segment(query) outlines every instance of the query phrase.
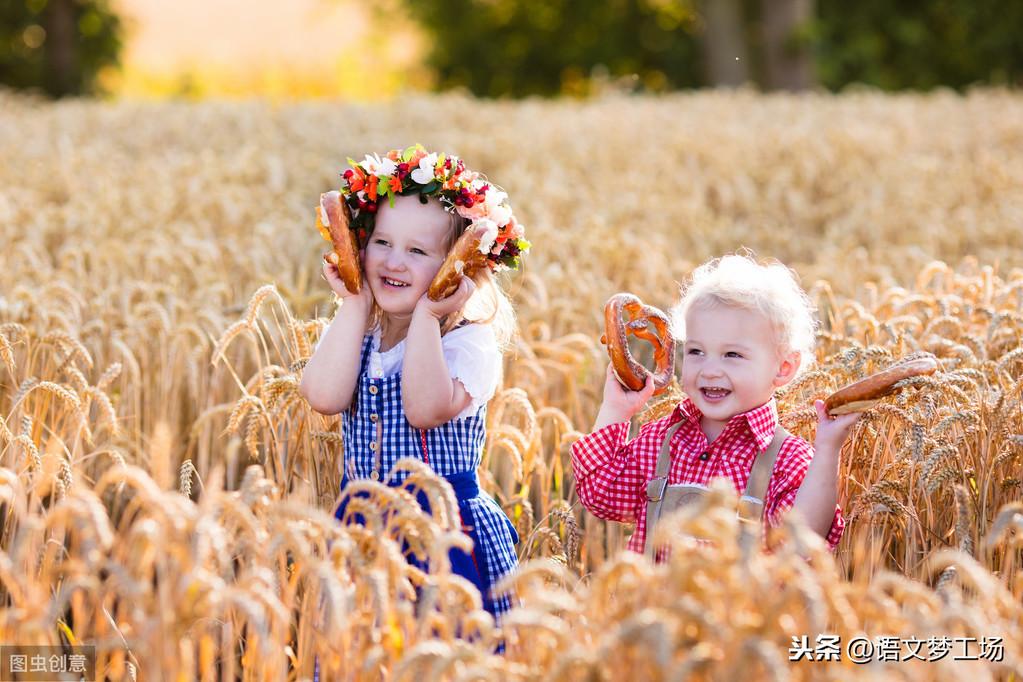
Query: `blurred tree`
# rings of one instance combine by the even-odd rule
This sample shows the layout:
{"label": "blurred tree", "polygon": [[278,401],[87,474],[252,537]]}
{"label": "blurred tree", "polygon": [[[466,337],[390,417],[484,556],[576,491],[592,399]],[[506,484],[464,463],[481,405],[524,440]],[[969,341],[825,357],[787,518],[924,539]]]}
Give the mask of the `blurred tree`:
{"label": "blurred tree", "polygon": [[764,74],[764,84],[767,89],[804,90],[814,85],[814,65],[807,41],[799,39],[813,18],[813,0],[761,0],[761,21],[763,38]]}
{"label": "blurred tree", "polygon": [[697,86],[703,82],[700,51],[694,34],[696,17],[695,0],[613,0],[598,2],[591,0],[406,0],[409,13],[423,25],[433,40],[429,61],[437,73],[440,88],[463,87],[484,96],[576,94],[588,93],[594,73],[614,78],[636,76],[636,85],[652,91]]}
{"label": "blurred tree", "polygon": [[958,89],[975,82],[1023,84],[1023,2],[998,0],[862,0],[850,3],[843,0],[403,0],[410,14],[422,24],[433,40],[429,61],[442,88],[463,86],[480,95],[586,94],[595,73],[616,77],[636,75],[638,85],[652,90],[709,85],[735,85],[752,79],[766,89],[804,89],[818,83],[834,90],[857,81],[887,89],[929,88],[944,84]]}
{"label": "blurred tree", "polygon": [[4,0],[0,5],[0,84],[22,89],[40,89],[53,97],[95,93],[97,89],[97,76],[104,67],[117,65],[122,43],[122,22],[111,9],[107,0]]}
{"label": "blurred tree", "polygon": [[1022,85],[1023,78],[1023,2],[998,0],[901,0],[895,3],[884,0],[860,0],[852,3],[841,0],[817,0],[817,19],[809,25],[808,37],[815,47],[817,70],[821,83],[834,90],[853,82],[860,82],[888,89],[918,88],[925,89],[943,85],[958,88],[977,83]]}
{"label": "blurred tree", "polygon": [[746,83],[750,78],[744,32],[743,9],[740,0],[702,0],[700,7],[704,28],[700,41],[706,66],[707,83],[711,85],[736,86]]}

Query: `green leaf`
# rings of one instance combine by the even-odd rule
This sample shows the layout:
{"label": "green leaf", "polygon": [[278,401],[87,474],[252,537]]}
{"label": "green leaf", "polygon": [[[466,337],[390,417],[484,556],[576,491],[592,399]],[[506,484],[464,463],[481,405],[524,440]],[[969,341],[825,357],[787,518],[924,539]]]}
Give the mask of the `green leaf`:
{"label": "green leaf", "polygon": [[421,194],[431,194],[434,192],[441,186],[437,181],[433,181],[425,185],[424,185],[420,191]]}

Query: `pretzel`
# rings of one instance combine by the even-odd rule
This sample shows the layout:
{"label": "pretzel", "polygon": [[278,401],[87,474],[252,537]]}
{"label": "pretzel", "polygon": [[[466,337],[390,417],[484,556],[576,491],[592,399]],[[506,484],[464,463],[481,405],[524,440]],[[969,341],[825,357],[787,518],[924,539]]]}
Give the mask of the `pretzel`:
{"label": "pretzel", "polygon": [[317,212],[316,226],[323,238],[332,243],[333,251],[324,254],[324,260],[336,266],[346,289],[352,294],[359,293],[361,286],[361,270],[358,245],[354,233],[349,227],[348,211],[338,191],[331,191],[322,194]]}
{"label": "pretzel", "polygon": [[934,374],[939,365],[933,356],[925,356],[898,363],[890,367],[844,387],[825,398],[825,406],[829,415],[839,415],[868,410],[879,402],[881,398],[895,393],[901,388],[896,385],[902,380],[918,376]]}
{"label": "pretzel", "polygon": [[[639,391],[645,384],[647,375],[653,375],[656,395],[662,392],[671,380],[674,372],[675,338],[670,334],[668,317],[663,312],[655,307],[643,304],[639,297],[626,293],[619,293],[611,297],[604,306],[605,334],[601,336],[601,343],[606,345],[614,373],[620,383],[630,390]],[[655,372],[651,372],[633,358],[626,339],[629,333],[654,345]],[[630,322],[623,322],[622,312],[627,312],[630,317]]]}
{"label": "pretzel", "polygon": [[[481,269],[486,266],[487,254],[493,244],[493,236],[488,234],[488,230],[482,227],[465,230],[453,245],[433,280],[427,292],[429,299],[436,302],[445,299],[456,291],[463,275],[471,278]],[[484,243],[489,241],[489,245]]]}

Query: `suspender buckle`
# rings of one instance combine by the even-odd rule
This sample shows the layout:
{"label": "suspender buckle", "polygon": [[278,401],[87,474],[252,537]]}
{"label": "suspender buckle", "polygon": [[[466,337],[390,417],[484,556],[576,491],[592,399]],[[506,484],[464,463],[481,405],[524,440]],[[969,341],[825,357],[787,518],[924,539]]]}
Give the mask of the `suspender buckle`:
{"label": "suspender buckle", "polygon": [[667,476],[663,476],[659,477],[656,477],[650,480],[647,485],[647,501],[656,503],[662,499],[667,486]]}

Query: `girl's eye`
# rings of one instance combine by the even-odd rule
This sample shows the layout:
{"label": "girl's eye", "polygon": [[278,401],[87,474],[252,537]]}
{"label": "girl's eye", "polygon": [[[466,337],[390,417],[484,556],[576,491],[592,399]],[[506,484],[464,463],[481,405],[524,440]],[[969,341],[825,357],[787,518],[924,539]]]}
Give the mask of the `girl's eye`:
{"label": "girl's eye", "polygon": [[385,240],[381,239],[377,239],[372,243],[386,246],[388,244]]}
{"label": "girl's eye", "polygon": [[698,349],[691,349],[687,351],[688,356],[689,355],[697,355],[701,353],[702,352]]}
{"label": "girl's eye", "polygon": [[743,357],[740,353],[736,352],[731,352],[726,353],[727,358],[728,357],[741,358]]}
{"label": "girl's eye", "polygon": [[418,248],[412,248],[411,250],[412,252],[417,254],[426,255],[424,251]]}

